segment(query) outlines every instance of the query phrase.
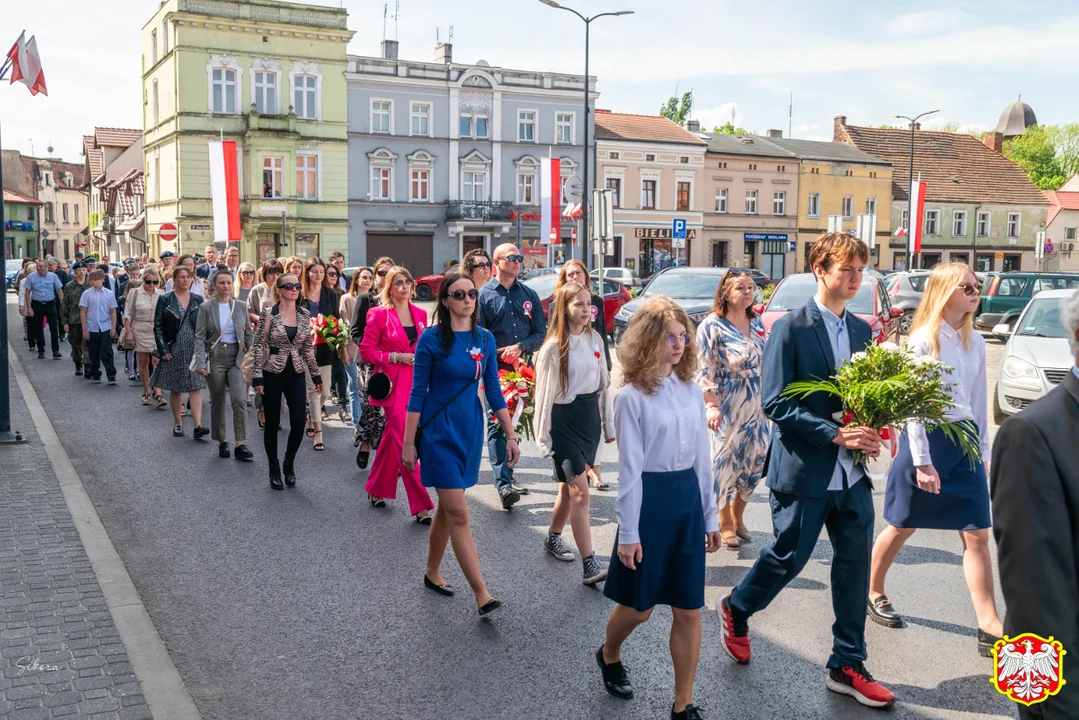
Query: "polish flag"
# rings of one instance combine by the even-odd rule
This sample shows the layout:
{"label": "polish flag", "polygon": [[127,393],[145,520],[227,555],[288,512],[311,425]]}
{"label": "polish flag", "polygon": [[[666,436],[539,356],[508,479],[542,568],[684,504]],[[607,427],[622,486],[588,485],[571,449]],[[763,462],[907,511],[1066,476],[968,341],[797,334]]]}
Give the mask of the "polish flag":
{"label": "polish flag", "polygon": [[40,93],[47,95],[45,78],[41,65],[36,43],[36,37],[32,35],[29,41],[25,41],[25,30],[9,51],[7,57],[11,63],[11,77],[10,84],[19,81],[23,82],[29,89],[32,95]]}
{"label": "polish flag", "polygon": [[241,240],[241,227],[239,213],[238,178],[238,162],[236,141],[218,141],[210,140],[209,145],[209,162],[214,228],[214,239],[217,242]]}
{"label": "polish flag", "polygon": [[556,158],[541,158],[540,163],[541,207],[540,244],[561,244],[561,179],[560,160]]}
{"label": "polish flag", "polygon": [[912,231],[908,237],[908,253],[920,253],[923,233],[924,213],[927,184],[916,180],[912,180],[910,194],[911,192],[913,217],[910,223]]}
{"label": "polish flag", "polygon": [[563,218],[571,220],[579,220],[582,212],[582,203],[569,203],[562,213]]}

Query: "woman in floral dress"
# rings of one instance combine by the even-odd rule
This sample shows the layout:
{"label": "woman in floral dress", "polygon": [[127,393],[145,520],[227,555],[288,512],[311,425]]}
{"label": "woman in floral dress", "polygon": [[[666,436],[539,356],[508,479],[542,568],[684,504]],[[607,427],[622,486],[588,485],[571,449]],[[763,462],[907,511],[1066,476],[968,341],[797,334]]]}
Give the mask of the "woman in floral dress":
{"label": "woman in floral dress", "polygon": [[697,328],[698,362],[697,381],[704,393],[720,522],[721,542],[725,547],[735,548],[752,537],[743,521],[744,510],[761,476],[767,450],[770,424],[763,412],[761,398],[761,373],[765,334],[764,326],[752,307],[755,295],[753,278],[742,270],[732,269],[725,274],[718,287],[712,311]]}

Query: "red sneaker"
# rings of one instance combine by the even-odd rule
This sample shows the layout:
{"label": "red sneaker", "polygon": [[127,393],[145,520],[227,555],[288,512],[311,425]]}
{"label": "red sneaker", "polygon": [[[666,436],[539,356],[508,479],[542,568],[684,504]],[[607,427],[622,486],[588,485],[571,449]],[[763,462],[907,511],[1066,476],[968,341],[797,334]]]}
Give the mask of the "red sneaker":
{"label": "red sneaker", "polygon": [[722,641],[725,652],[736,662],[740,664],[747,664],[751,658],[751,649],[748,634],[748,627],[746,619],[732,612],[730,605],[730,594],[722,599],[719,608],[719,613],[722,624]]}
{"label": "red sneaker", "polygon": [[890,690],[874,680],[862,663],[858,662],[854,665],[844,667],[837,669],[830,669],[826,684],[829,690],[850,696],[863,705],[874,708],[890,708],[895,704],[896,696]]}

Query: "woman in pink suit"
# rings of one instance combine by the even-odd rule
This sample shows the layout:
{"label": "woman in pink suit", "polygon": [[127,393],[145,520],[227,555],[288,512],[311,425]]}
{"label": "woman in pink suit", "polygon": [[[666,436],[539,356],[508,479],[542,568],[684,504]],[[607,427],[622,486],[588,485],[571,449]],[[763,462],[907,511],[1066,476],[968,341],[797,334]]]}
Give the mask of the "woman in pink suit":
{"label": "woman in pink suit", "polygon": [[360,352],[362,359],[374,366],[375,372],[385,373],[391,381],[390,395],[381,401],[371,397],[370,405],[384,408],[386,423],[366,487],[372,507],[385,507],[385,499],[396,499],[398,477],[402,478],[409,501],[410,512],[419,524],[430,525],[432,520],[430,512],[434,507],[427,490],[421,484],[418,469],[409,469],[401,463],[403,439],[408,403],[412,386],[414,353],[417,340],[427,325],[427,314],[410,302],[414,288],[414,280],[407,269],[396,265],[387,272],[380,298],[382,304],[369,310]]}

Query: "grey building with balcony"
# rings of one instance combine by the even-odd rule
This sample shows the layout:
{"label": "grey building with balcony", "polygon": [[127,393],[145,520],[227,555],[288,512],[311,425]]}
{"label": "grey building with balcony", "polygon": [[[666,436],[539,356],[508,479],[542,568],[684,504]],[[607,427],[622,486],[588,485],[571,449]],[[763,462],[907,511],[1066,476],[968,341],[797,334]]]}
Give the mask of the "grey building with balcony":
{"label": "grey building with balcony", "polygon": [[[382,57],[348,56],[348,113],[349,265],[368,263],[386,254],[418,276],[441,271],[475,247],[492,251],[498,244],[520,238],[523,252],[531,258],[547,256],[547,247],[539,242],[540,158],[555,157],[561,160],[562,180],[582,174],[584,123],[589,122],[589,138],[594,137],[591,112],[584,118],[585,77],[581,76],[493,67],[481,59],[474,64],[455,63],[449,43],[437,46],[434,63],[398,59],[398,42],[382,41]],[[563,222],[562,242],[569,243],[574,223]],[[595,78],[589,78],[590,108],[595,108]]]}

